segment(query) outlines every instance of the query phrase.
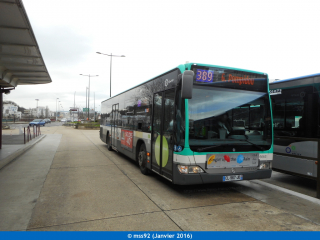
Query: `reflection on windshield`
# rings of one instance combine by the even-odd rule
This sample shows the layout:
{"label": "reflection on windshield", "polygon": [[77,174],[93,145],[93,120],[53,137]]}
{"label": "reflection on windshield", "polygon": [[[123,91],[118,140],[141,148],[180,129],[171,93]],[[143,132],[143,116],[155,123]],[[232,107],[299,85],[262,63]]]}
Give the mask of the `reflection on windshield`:
{"label": "reflection on windshield", "polygon": [[189,100],[189,142],[191,149],[195,151],[202,147],[217,145],[214,151],[256,151],[258,146],[266,150],[270,148],[272,142],[269,138],[271,134],[271,122],[269,106],[269,99],[267,93],[241,90],[217,88],[211,87],[194,86],[192,99]]}

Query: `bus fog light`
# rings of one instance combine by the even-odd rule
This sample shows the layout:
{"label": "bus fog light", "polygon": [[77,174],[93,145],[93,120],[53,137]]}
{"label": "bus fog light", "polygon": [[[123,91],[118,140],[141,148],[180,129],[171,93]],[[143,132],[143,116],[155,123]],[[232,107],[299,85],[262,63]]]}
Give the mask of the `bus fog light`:
{"label": "bus fog light", "polygon": [[259,169],[269,169],[270,167],[270,166],[269,162],[265,162],[267,163],[260,163]]}
{"label": "bus fog light", "polygon": [[203,173],[204,171],[198,166],[189,166],[189,173]]}
{"label": "bus fog light", "polygon": [[180,165],[176,166],[178,167],[178,169],[180,172],[181,173],[187,174],[188,172],[188,166]]}

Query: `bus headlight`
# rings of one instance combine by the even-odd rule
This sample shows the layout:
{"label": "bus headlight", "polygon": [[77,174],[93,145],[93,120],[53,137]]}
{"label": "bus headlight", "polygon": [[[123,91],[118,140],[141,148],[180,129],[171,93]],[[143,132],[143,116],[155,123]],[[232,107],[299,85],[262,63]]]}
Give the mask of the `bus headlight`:
{"label": "bus headlight", "polygon": [[202,173],[204,172],[201,167],[197,166],[191,166],[179,165],[177,166],[180,173],[187,174],[198,173]]}
{"label": "bus headlight", "polygon": [[270,165],[271,167],[270,163],[271,162],[260,162],[259,169],[270,169]]}

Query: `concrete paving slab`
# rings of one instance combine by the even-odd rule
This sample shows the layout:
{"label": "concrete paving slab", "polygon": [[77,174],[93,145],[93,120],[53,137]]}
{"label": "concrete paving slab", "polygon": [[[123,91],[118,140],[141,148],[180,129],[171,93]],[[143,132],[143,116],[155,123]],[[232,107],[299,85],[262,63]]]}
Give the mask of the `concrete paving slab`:
{"label": "concrete paving slab", "polygon": [[279,209],[257,201],[256,202],[232,203],[225,205],[221,205],[202,207],[190,211],[190,209],[186,209],[167,211],[166,212],[175,223],[184,231],[320,231],[320,226]]}
{"label": "concrete paving slab", "polygon": [[270,205],[286,211],[294,215],[307,219],[312,222],[316,224],[320,225],[320,204],[313,203],[309,201],[299,197],[280,191],[275,190],[271,188],[258,184],[258,179],[253,181],[246,181],[235,183],[235,189],[238,191],[254,198]]}
{"label": "concrete paving slab", "polygon": [[[4,229],[22,230],[26,229],[33,230],[66,231],[70,230],[79,231],[87,230],[92,231],[147,231],[190,230],[223,231],[243,230],[294,231],[319,231],[317,214],[319,210],[316,206],[312,206],[296,197],[290,197],[278,191],[257,184],[245,185],[247,181],[236,183],[211,184],[192,186],[175,186],[168,181],[155,174],[148,176],[142,175],[133,161],[121,154],[107,150],[105,145],[99,138],[99,130],[79,130],[66,127],[48,127],[50,133],[54,136],[61,133],[59,146],[53,152],[49,144],[42,145],[24,155],[23,163],[36,162],[39,166],[27,171],[26,175],[33,174],[33,178],[24,180],[24,190],[14,191],[0,199],[0,207],[2,202],[12,202],[4,208],[0,208],[0,216],[12,216]],[[11,171],[12,180],[7,183],[6,188],[17,189],[21,184],[21,173]],[[44,170],[46,163],[41,161],[42,155],[51,157],[53,161],[49,172]],[[34,207],[32,216],[30,207]],[[37,189],[42,187],[41,193]],[[42,176],[46,177],[45,183]]]}
{"label": "concrete paving slab", "polygon": [[101,141],[100,136],[100,130],[77,130],[80,131],[93,143],[96,144],[105,144],[105,143]]}
{"label": "concrete paving slab", "polygon": [[[28,149],[30,150],[19,157],[4,168],[0,170],[0,231],[17,231],[26,230],[28,224],[31,217],[32,211],[36,203],[53,159],[54,154],[43,154],[37,157],[31,152],[36,151],[37,148]],[[48,136],[37,143],[37,147],[50,145],[52,150],[57,149],[61,135],[51,135],[53,136]]]}
{"label": "concrete paving slab", "polygon": [[91,220],[136,214],[159,211],[161,210],[152,202],[115,166],[97,166],[93,167],[85,167],[69,168],[51,169],[48,175],[42,191],[34,210],[34,212],[28,228],[44,227]]}
{"label": "concrete paving slab", "polygon": [[317,181],[311,179],[285,174],[273,171],[272,173],[272,177],[270,179],[266,179],[262,180],[262,181],[284,188],[297,192],[313,197],[316,197],[317,183]]}
{"label": "concrete paving slab", "polygon": [[122,154],[115,151],[109,151],[107,148],[106,144],[98,144],[100,145],[95,145],[97,148],[98,149],[108,158],[116,165],[136,165],[136,161],[135,161],[128,157]]}
{"label": "concrete paving slab", "polygon": [[89,144],[86,142],[85,143],[81,142],[76,143],[72,144],[66,144],[71,142],[67,141],[65,141],[59,146],[58,151],[85,151],[94,150],[97,148],[93,145]]}
{"label": "concrete paving slab", "polygon": [[87,143],[91,144],[91,141],[84,135],[80,132],[76,133],[78,134],[71,133],[73,134],[69,133],[64,133],[69,135],[65,136],[67,135],[65,135],[62,137],[61,142],[72,143]]}
{"label": "concrete paving slab", "polygon": [[[167,180],[160,177],[155,174],[148,176],[141,174],[140,169],[132,163],[130,164],[125,164],[117,165],[123,172],[125,174],[154,202],[162,209],[165,210],[177,209],[195,207],[212,205],[223,204],[234,202],[240,202],[255,201],[255,199],[228,187],[230,185],[222,184],[211,184],[208,190],[207,185],[193,186],[182,186],[174,185]],[[117,162],[117,158],[124,158],[119,154],[110,154],[110,160]],[[127,163],[131,163],[129,159]]]}
{"label": "concrete paving slab", "polygon": [[33,229],[28,229],[34,231],[182,231],[167,215],[162,212],[156,212],[154,213],[148,213],[133,215],[103,219],[98,219],[84,222],[67,224],[49,227]]}
{"label": "concrete paving slab", "polygon": [[52,165],[51,168],[73,167],[95,166],[102,165],[114,165],[114,163],[107,158],[99,149],[94,150],[68,151],[63,151],[57,152],[55,156],[55,160]]}
{"label": "concrete paving slab", "polygon": [[7,145],[20,144],[24,144],[24,135],[3,135],[2,138],[2,145]]}
{"label": "concrete paving slab", "polygon": [[2,134],[5,135],[19,135],[21,132],[21,130],[17,128],[13,128],[15,129],[2,129]]}

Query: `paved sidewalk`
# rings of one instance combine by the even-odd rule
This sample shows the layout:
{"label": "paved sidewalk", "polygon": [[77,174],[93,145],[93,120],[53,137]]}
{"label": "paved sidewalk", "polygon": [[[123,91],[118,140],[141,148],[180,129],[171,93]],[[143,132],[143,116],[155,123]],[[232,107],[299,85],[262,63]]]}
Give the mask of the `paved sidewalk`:
{"label": "paved sidewalk", "polygon": [[32,134],[32,139],[28,142],[24,145],[23,127],[22,129],[21,127],[9,130],[3,130],[2,143],[2,149],[0,149],[0,169],[1,169],[9,163],[27,151],[48,134],[53,134],[59,129],[58,125],[53,127],[47,128],[42,128],[41,131],[41,135],[37,137],[33,138],[33,131]]}
{"label": "paved sidewalk", "polygon": [[13,138],[7,139],[7,144],[3,144],[1,149],[0,150],[0,169],[1,169],[11,162],[34,146],[37,142],[41,141],[46,135],[41,135],[24,144],[23,145],[23,140],[22,142],[14,136],[11,137]]}
{"label": "paved sidewalk", "polygon": [[[32,211],[38,199],[40,192],[49,170],[60,141],[62,135],[53,135],[42,135],[43,139],[30,149],[1,170],[0,171],[0,231],[17,231],[26,230],[31,217]],[[13,147],[19,147],[17,144]]]}

